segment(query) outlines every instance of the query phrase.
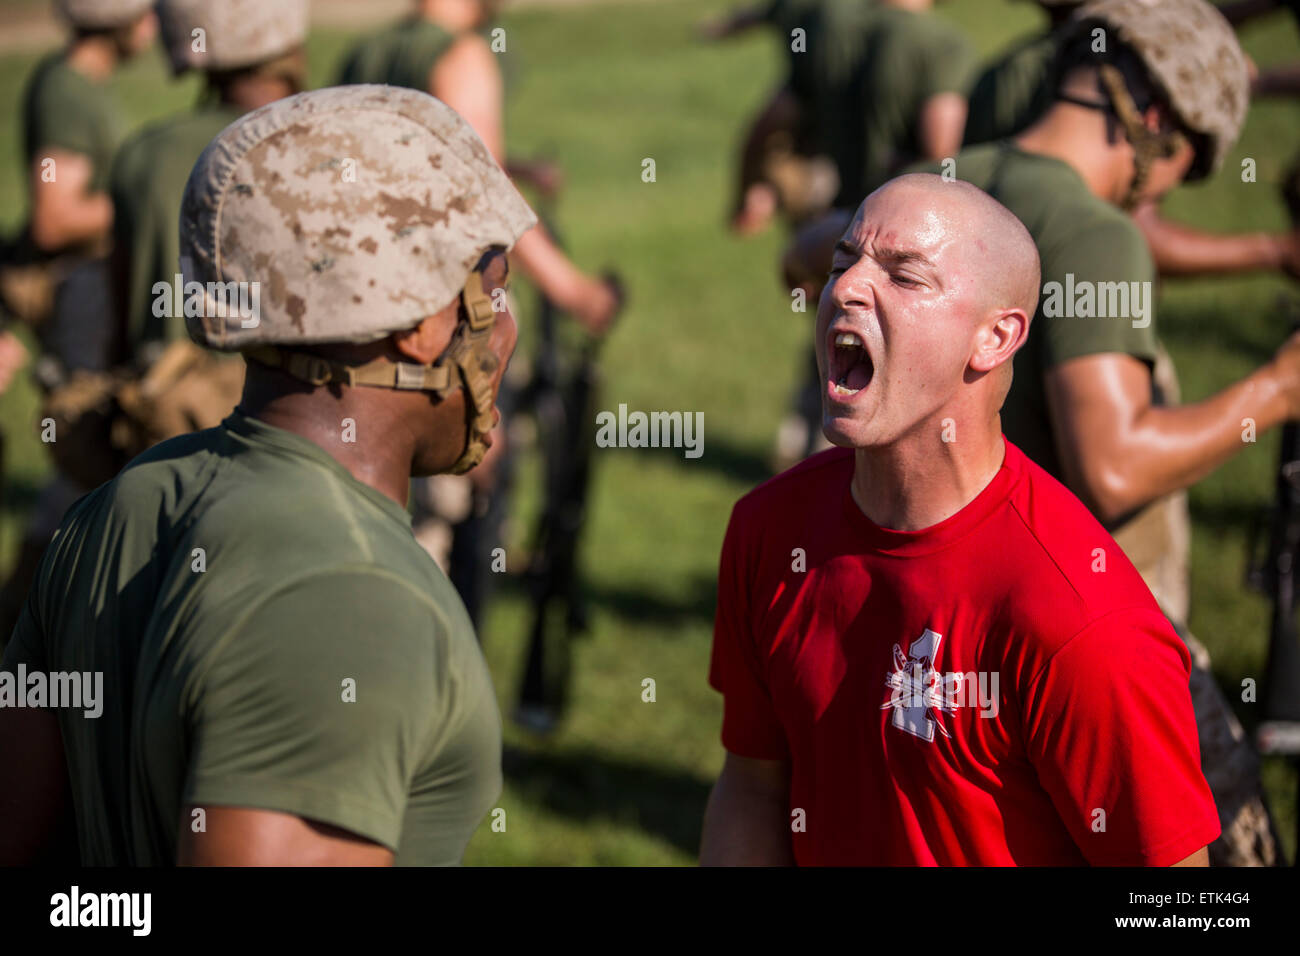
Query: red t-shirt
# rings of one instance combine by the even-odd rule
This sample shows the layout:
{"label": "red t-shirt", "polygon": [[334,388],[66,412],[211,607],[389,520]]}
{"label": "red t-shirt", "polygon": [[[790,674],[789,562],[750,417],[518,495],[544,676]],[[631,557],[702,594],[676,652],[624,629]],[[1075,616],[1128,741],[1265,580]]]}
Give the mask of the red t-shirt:
{"label": "red t-shirt", "polygon": [[735,506],[722,550],[710,683],[725,696],[722,741],[727,750],[743,757],[790,760],[792,849],[799,864],[904,865],[1170,865],[1210,843],[1221,832],[1215,806],[1202,772],[1189,690],[1190,656],[1119,547],[1078,500],[1008,441],[1003,465],[989,485],[960,512],[922,532],[882,529],[865,516],[851,497],[852,450],[832,448],[758,487]]}

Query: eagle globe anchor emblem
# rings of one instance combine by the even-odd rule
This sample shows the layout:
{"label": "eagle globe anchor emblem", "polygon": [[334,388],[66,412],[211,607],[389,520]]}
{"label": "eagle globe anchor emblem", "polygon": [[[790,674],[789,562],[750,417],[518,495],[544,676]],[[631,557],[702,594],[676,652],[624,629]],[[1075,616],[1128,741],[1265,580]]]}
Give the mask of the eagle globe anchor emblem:
{"label": "eagle globe anchor emblem", "polygon": [[911,642],[906,656],[897,643],[893,645],[893,670],[886,674],[886,685],[890,690],[889,698],[880,709],[893,709],[892,726],[931,743],[934,739],[936,726],[945,737],[952,737],[939,721],[939,713],[956,713],[961,682],[960,673],[946,677],[934,668],[933,663],[943,636],[927,628],[922,635]]}

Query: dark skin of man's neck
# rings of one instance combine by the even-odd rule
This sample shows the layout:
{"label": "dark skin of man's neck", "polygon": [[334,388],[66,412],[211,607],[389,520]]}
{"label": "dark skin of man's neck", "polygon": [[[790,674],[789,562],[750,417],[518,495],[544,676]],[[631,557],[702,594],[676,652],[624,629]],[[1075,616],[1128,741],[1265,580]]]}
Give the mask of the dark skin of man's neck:
{"label": "dark skin of man's neck", "polygon": [[[448,467],[458,458],[465,442],[465,419],[463,401],[458,395],[437,403],[426,393],[377,388],[337,386],[313,388],[282,372],[249,361],[243,394],[237,410],[242,414],[306,438],[323,449],[359,481],[380,492],[405,508],[414,464],[433,444],[433,454]],[[356,441],[344,443],[342,437],[345,417],[355,421]],[[396,360],[408,360],[386,347],[378,352]]]}

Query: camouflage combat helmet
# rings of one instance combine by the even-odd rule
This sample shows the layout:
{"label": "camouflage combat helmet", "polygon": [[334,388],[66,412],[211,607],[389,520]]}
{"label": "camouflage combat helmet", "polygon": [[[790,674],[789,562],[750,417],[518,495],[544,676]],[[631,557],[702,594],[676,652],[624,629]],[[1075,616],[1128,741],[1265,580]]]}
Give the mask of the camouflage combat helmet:
{"label": "camouflage combat helmet", "polygon": [[154,5],[154,0],[55,0],[55,7],[60,16],[75,27],[92,30],[111,29],[129,24],[150,10]]}
{"label": "camouflage combat helmet", "polygon": [[[1205,138],[1187,179],[1200,179],[1217,169],[1240,134],[1249,105],[1249,78],[1246,60],[1230,24],[1218,10],[1204,0],[1094,0],[1077,11],[1078,22],[1086,28],[1099,22],[1139,56],[1155,84],[1160,88],[1183,127]],[[1122,106],[1115,104],[1124,121]]]}
{"label": "camouflage combat helmet", "polygon": [[242,69],[280,57],[302,45],[307,37],[309,5],[306,0],[159,0],[158,12],[162,36],[173,69],[178,74],[190,69],[212,72]]}
{"label": "camouflage combat helmet", "polygon": [[[454,470],[465,471],[482,457],[482,437],[493,426],[491,384],[498,363],[488,344],[495,313],[475,266],[490,248],[509,248],[537,219],[469,125],[444,103],[420,91],[373,85],[330,88],[283,99],[242,117],[222,132],[201,155],[187,183],[180,218],[181,269],[187,284],[194,281],[204,303],[186,318],[191,338],[214,349],[236,351],[309,382],[428,390],[444,398],[464,386],[471,428],[466,452]],[[450,347],[432,367],[378,359],[361,366],[343,366],[291,347],[314,343],[365,343],[414,326],[458,300],[465,307]],[[259,308],[253,319],[223,306],[229,283],[257,284]]]}

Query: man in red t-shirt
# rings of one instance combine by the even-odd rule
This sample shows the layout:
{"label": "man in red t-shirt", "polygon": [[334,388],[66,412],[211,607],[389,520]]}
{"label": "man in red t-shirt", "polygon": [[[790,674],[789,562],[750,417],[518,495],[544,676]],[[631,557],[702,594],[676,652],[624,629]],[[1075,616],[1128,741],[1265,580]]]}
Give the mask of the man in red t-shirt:
{"label": "man in red t-shirt", "polygon": [[1011,213],[976,187],[927,174],[895,178],[866,199],[840,242],[819,310],[815,343],[823,384],[823,431],[838,446],[765,483],[736,504],[723,546],[710,683],[725,696],[722,738],[728,757],[706,812],[701,860],[705,864],[1203,865],[1220,825],[1201,766],[1188,686],[1190,658],[1129,561],[1081,502],[1001,436],[999,410],[1010,386],[1013,355],[1025,340],[1038,298],[1039,266],[1033,240]]}

